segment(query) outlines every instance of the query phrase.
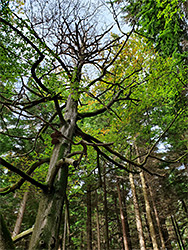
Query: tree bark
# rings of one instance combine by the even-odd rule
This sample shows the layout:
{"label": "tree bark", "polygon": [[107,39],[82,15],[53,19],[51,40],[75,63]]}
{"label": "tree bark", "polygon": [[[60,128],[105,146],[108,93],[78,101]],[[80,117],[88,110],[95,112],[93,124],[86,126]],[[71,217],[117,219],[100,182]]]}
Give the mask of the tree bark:
{"label": "tree bark", "polygon": [[12,235],[12,237],[14,237],[19,234],[21,226],[21,225],[23,218],[26,206],[26,204],[28,197],[29,191],[26,191],[24,194],[23,198],[20,205],[19,211],[15,225]]}
{"label": "tree bark", "polygon": [[9,249],[14,250],[15,248],[13,241],[12,241],[10,233],[7,227],[1,214],[0,215],[0,249],[3,250],[7,250]]}
{"label": "tree bark", "polygon": [[117,205],[117,197],[116,196],[113,198],[114,202],[115,209],[117,224],[119,232],[119,239],[121,239],[121,248],[124,249],[124,246],[123,239],[121,231],[122,231],[121,228],[121,224],[119,218],[119,211]]}
{"label": "tree bark", "polygon": [[100,250],[101,250],[101,244],[100,229],[99,214],[98,203],[98,195],[96,190],[96,217],[97,231],[97,249]]}
{"label": "tree bark", "polygon": [[122,199],[123,209],[125,221],[125,223],[127,231],[128,245],[130,249],[132,249],[132,245],[131,238],[130,229],[128,219],[127,208],[127,204],[126,199],[127,201],[126,197],[127,199],[127,194],[124,188],[124,186],[122,183],[122,189],[121,193],[123,198]]}
{"label": "tree bark", "polygon": [[169,235],[165,221],[167,220],[164,218],[159,219],[161,220],[162,227],[163,237],[164,235],[165,245],[167,250],[173,250],[172,246],[171,245],[171,241],[169,237]]}
{"label": "tree bark", "polygon": [[153,248],[155,250],[159,250],[157,242],[156,235],[155,231],[154,226],[151,215],[151,209],[148,196],[147,192],[147,188],[144,175],[143,170],[140,174],[141,182],[142,182],[142,186],[144,198],[146,211],[146,214],[149,226],[150,232]]}
{"label": "tree bark", "polygon": [[83,237],[84,239],[83,235],[83,231],[81,231],[80,236],[80,250],[84,250],[85,248],[84,249],[84,245],[83,240],[84,242]]}
{"label": "tree bark", "polygon": [[77,110],[77,104],[73,97],[69,95],[66,106],[65,114],[64,118],[65,118],[66,123],[62,125],[60,131],[64,137],[61,140],[61,142],[55,145],[51,158],[46,182],[49,186],[53,186],[49,192],[44,192],[42,195],[34,228],[30,243],[29,250],[48,249],[52,249],[56,250],[58,247],[58,243],[59,229],[61,221],[62,210],[65,198],[67,183],[68,169],[68,165],[64,164],[58,171],[56,181],[54,176],[57,171],[56,166],[56,162],[60,159],[67,156],[70,151],[71,145],[70,141],[73,137],[76,122]]}
{"label": "tree bark", "polygon": [[66,250],[66,240],[67,226],[67,218],[68,220],[67,208],[65,208],[64,223],[63,239],[62,250]]}
{"label": "tree bark", "polygon": [[120,215],[122,226],[123,238],[124,246],[125,250],[129,250],[130,248],[129,249],[128,239],[128,235],[126,226],[124,213],[123,210],[122,201],[120,187],[118,182],[118,180],[116,184],[117,188],[119,203]]}
{"label": "tree bark", "polygon": [[[146,214],[149,226],[151,238],[152,240],[153,249],[155,250],[159,250],[157,242],[156,235],[155,231],[154,226],[151,215],[151,209],[148,196],[147,192],[147,188],[145,179],[143,171],[142,172],[141,170],[140,175],[142,186],[142,188],[144,197],[146,212]],[[135,144],[135,148],[137,156],[138,156],[139,156],[139,154],[137,146]],[[138,157],[138,162],[140,165],[140,158]]]}
{"label": "tree bark", "polygon": [[143,230],[142,222],[139,210],[138,200],[137,200],[135,184],[134,183],[133,175],[131,172],[129,175],[130,185],[131,183],[131,188],[133,199],[134,208],[135,212],[136,222],[137,229],[139,240],[140,246],[140,250],[146,250],[144,237]]}
{"label": "tree bark", "polygon": [[179,246],[179,247],[181,250],[185,250],[185,248],[183,240],[181,236],[181,234],[179,228],[179,227],[175,218],[175,216],[171,216],[171,218],[174,229],[177,239]]}
{"label": "tree bark", "polygon": [[146,233],[147,237],[145,237],[145,241],[146,245],[148,245],[151,249],[152,245],[152,242],[150,230],[148,221],[145,209],[143,212],[144,214],[145,225],[147,232]]}
{"label": "tree bark", "polygon": [[87,190],[87,202],[86,200],[87,206],[87,250],[92,250],[92,221],[91,206],[91,187],[92,186],[88,185]]}
{"label": "tree bark", "polygon": [[159,233],[161,244],[161,249],[164,250],[166,249],[165,244],[164,238],[162,233],[161,226],[157,210],[154,199],[152,190],[150,186],[148,184],[151,199],[153,206],[154,211],[156,220],[158,227]]}
{"label": "tree bark", "polygon": [[108,222],[108,209],[107,198],[106,183],[105,168],[105,163],[104,165],[104,177],[103,181],[104,197],[104,207],[105,223],[105,246],[106,250],[107,250],[111,249],[109,247],[109,237]]}

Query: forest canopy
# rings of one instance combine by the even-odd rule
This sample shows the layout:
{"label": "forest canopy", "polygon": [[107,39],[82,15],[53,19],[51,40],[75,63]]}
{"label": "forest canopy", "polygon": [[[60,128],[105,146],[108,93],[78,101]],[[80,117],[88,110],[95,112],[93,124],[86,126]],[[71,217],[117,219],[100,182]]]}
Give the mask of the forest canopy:
{"label": "forest canopy", "polygon": [[0,0],[0,181],[1,209],[0,232],[0,250],[15,249],[74,249],[101,250],[122,249],[126,250],[137,249],[145,250],[150,249],[186,249],[188,245],[187,195],[188,167],[188,128],[187,109],[188,105],[187,58],[187,1],[181,0],[167,1],[163,0],[141,1],[134,0],[89,2],[85,1],[47,0]]}

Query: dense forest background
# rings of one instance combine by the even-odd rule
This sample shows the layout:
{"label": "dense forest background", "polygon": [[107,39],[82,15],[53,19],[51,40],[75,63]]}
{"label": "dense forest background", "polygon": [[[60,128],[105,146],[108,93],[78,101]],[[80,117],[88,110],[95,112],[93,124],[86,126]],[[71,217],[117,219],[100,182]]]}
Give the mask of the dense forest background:
{"label": "dense forest background", "polygon": [[[187,19],[188,15],[188,0],[130,0],[89,2],[85,1],[48,0],[0,0],[0,184],[1,215],[0,224],[0,250],[25,249],[33,250],[42,249],[132,250],[188,249],[188,109],[187,55],[188,47]],[[107,13],[113,17],[108,19]]]}

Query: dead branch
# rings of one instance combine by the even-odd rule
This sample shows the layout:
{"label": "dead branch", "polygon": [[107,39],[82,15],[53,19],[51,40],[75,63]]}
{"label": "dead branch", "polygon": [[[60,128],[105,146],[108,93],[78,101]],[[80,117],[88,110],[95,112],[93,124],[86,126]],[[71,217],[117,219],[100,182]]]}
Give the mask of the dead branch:
{"label": "dead branch", "polygon": [[[20,188],[26,180],[24,179],[26,178],[21,178],[20,180],[11,186],[6,187],[4,188],[0,188],[0,195],[5,195],[11,192],[14,192],[15,190]],[[50,158],[45,158],[47,159],[42,159],[37,162],[34,163],[26,172],[27,176],[28,175],[32,174],[35,169],[41,165],[50,161]]]}
{"label": "dead branch", "polygon": [[25,180],[29,182],[37,187],[41,188],[44,192],[48,191],[48,186],[45,184],[41,183],[37,181],[31,177],[29,175],[18,168],[13,166],[13,165],[9,163],[0,157],[0,164],[1,164],[8,169],[19,175]]}
{"label": "dead branch", "polygon": [[118,98],[122,92],[123,91],[119,91],[110,102],[106,105],[103,104],[104,107],[98,110],[92,112],[82,113],[78,114],[78,120],[83,118],[96,116],[97,115],[104,113],[104,112],[109,110],[114,103],[118,101]]}
{"label": "dead branch", "polygon": [[172,121],[163,132],[152,146],[149,150],[143,161],[140,163],[143,167],[144,163],[145,165],[152,152],[156,146],[159,142],[164,136],[174,123],[177,119],[185,110],[181,110],[178,112],[177,113]]}
{"label": "dead branch", "polygon": [[20,240],[30,235],[31,233],[32,235],[33,229],[34,227],[31,228],[26,230],[12,238],[13,242],[15,243]]}

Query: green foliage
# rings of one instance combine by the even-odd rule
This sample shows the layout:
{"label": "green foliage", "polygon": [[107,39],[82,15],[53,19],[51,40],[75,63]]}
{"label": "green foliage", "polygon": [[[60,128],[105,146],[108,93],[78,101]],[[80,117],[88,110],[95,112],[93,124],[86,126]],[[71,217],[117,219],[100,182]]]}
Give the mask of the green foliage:
{"label": "green foliage", "polygon": [[[103,79],[93,84],[91,88],[85,87],[90,81],[89,77],[81,76],[78,68],[71,65],[72,74],[71,78],[64,70],[60,70],[58,56],[40,38],[36,37],[27,19],[23,20],[11,17],[11,11],[4,2],[1,8],[4,17],[9,18],[11,23],[26,35],[32,43],[23,42],[20,36],[6,25],[2,24],[0,36],[0,102],[1,108],[0,133],[0,154],[6,157],[7,161],[25,171],[35,162],[44,157],[50,156],[54,147],[51,142],[51,135],[55,129],[59,129],[60,123],[54,101],[56,97],[61,108],[66,101],[70,93],[74,95],[74,100],[78,102],[78,110],[81,114],[95,111],[106,107],[106,111],[95,116],[79,120],[77,124],[83,131],[95,137],[104,143],[113,142],[111,148],[125,156],[130,156],[130,145],[137,144],[145,153],[155,142],[172,121],[177,112],[184,110],[175,122],[160,141],[170,147],[161,155],[165,159],[174,159],[184,154],[187,150],[187,70],[184,64],[180,64],[180,58],[170,57],[179,52],[184,57],[183,51],[180,43],[184,37],[183,15],[177,1],[157,1],[127,1],[131,3],[125,8],[138,23],[138,31],[149,38],[154,46],[148,46],[147,40],[135,35],[131,37],[122,51]],[[79,167],[69,166],[69,172],[67,194],[70,212],[70,236],[72,249],[81,245],[81,233],[86,243],[86,216],[87,208],[86,194],[89,185],[92,190],[92,217],[96,222],[96,203],[94,191],[99,193],[99,213],[101,217],[101,235],[104,240],[104,190],[101,185],[105,175],[107,184],[109,231],[112,238],[112,248],[120,248],[120,234],[116,219],[118,209],[117,205],[116,178],[120,176],[126,181],[120,185],[126,194],[124,197],[128,205],[132,233],[136,236],[129,182],[125,171],[116,168],[115,164],[109,163],[101,156],[99,160],[96,151],[92,146],[87,146],[87,151],[81,160]],[[170,164],[161,164],[151,161],[148,169],[165,173],[169,174],[166,185],[175,191],[175,199],[185,198],[186,179],[179,170],[180,163],[178,163],[175,172],[169,173],[174,166]],[[16,199],[10,194],[6,200],[3,196],[3,211],[11,229],[16,218],[15,213],[18,209],[23,192],[27,190],[28,186],[26,183],[17,193]],[[40,198],[40,191],[33,189],[31,193],[22,227],[23,230],[33,226]],[[40,56],[34,49],[35,45],[46,57],[36,69],[36,74],[48,91],[44,90],[34,79],[31,73],[31,68]],[[18,176],[1,168],[0,177],[3,187],[13,184],[19,180]],[[34,178],[42,182],[45,180],[48,169],[48,164],[44,164],[33,172]],[[104,153],[129,169],[129,165],[100,146]],[[110,48],[110,52],[115,56],[121,45],[118,40],[115,46]],[[108,104],[120,90],[122,92],[111,107],[107,108]],[[82,146],[72,144],[72,152],[84,150]],[[82,138],[74,137],[74,142],[78,143]],[[155,146],[154,153],[162,157]],[[165,57],[155,51],[153,47],[162,52]],[[81,154],[72,157],[78,160]],[[156,184],[160,187],[160,182],[157,178]],[[138,189],[140,185],[137,177]],[[19,6],[22,2],[16,1]],[[142,206],[141,211],[145,213]],[[159,208],[163,207],[159,204]]]}
{"label": "green foliage", "polygon": [[151,44],[155,44],[155,48],[162,53],[167,56],[175,55],[185,59],[187,54],[184,51],[182,41],[187,40],[188,35],[187,32],[187,23],[185,19],[185,14],[183,9],[183,5],[185,2],[185,0],[175,0],[171,1],[159,0],[155,1],[151,0],[145,0],[141,1],[133,0],[127,0],[128,3],[123,9],[125,13],[125,18],[126,18],[133,23],[135,22],[137,24],[139,33],[147,37]]}

